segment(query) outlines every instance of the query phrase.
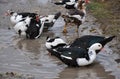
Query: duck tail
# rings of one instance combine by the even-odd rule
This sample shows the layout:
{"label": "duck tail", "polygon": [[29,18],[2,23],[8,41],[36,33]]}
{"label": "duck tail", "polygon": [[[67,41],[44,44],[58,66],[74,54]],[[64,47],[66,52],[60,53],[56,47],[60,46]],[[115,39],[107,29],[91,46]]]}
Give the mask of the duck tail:
{"label": "duck tail", "polygon": [[111,36],[107,38],[106,38],[103,40],[98,43],[101,43],[103,46],[106,45],[108,42],[113,41],[111,40],[117,36]]}

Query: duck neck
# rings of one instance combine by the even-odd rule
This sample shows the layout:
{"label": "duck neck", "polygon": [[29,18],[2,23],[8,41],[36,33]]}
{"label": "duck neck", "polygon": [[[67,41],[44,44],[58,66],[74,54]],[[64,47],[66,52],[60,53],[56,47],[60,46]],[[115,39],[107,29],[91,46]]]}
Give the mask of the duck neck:
{"label": "duck neck", "polygon": [[85,8],[82,8],[81,10],[86,16],[86,12]]}
{"label": "duck neck", "polygon": [[90,62],[93,62],[96,57],[96,53],[95,50],[93,50],[89,49],[88,53],[90,60]]}

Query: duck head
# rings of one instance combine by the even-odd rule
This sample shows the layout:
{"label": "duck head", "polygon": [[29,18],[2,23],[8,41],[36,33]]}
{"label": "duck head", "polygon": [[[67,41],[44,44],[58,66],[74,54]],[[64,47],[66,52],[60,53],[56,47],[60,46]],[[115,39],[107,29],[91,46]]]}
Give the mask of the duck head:
{"label": "duck head", "polygon": [[101,43],[94,43],[94,44],[90,46],[89,50],[96,50],[94,51],[98,50],[101,50],[103,47]]}
{"label": "duck head", "polygon": [[78,7],[80,10],[85,8],[85,0],[79,0],[78,3]]}
{"label": "duck head", "polygon": [[13,14],[16,15],[18,14],[16,13],[11,10],[7,10],[5,13],[6,16],[12,16]]}

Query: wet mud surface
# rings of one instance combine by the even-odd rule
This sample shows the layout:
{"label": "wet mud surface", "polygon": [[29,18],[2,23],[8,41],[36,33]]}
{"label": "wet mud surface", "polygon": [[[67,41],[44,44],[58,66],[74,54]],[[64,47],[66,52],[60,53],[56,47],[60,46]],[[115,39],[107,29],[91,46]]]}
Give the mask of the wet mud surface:
{"label": "wet mud surface", "polygon": [[[42,15],[45,15],[54,13],[60,11],[63,13],[67,12],[65,10],[65,9],[58,6],[56,6],[49,0],[1,0],[0,3],[0,53],[0,79],[14,79],[13,77],[11,78],[9,74],[5,72],[13,72],[15,77],[15,79],[65,79],[120,79],[120,64],[119,60],[120,56],[114,52],[112,51],[111,46],[112,44],[116,44],[116,42],[114,42],[116,39],[110,43],[105,46],[104,50],[103,50],[98,54],[96,59],[94,63],[91,65],[83,67],[76,68],[72,68],[68,67],[56,58],[48,54],[46,50],[45,45],[46,37],[48,36],[53,37],[58,36],[64,39],[67,43],[71,43],[74,39],[86,34],[95,35],[102,35],[102,31],[100,28],[100,24],[96,22],[96,19],[92,16],[88,14],[87,14],[85,23],[82,24],[79,29],[79,33],[75,33],[76,26],[74,26],[68,27],[68,32],[69,33],[65,34],[62,33],[64,22],[61,16],[60,18],[59,18],[54,25],[54,26],[47,31],[43,32],[41,37],[40,38],[35,40],[31,40],[20,37],[16,34],[12,28],[13,26],[10,22],[9,17],[4,16],[5,11],[9,9],[11,9],[18,12],[26,11],[27,12],[37,12]],[[7,29],[10,28],[12,29]]]}

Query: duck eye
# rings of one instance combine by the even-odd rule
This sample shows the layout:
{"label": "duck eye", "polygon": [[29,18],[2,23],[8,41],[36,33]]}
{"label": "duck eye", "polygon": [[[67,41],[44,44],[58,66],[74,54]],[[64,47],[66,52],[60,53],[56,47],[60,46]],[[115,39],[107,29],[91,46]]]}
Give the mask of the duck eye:
{"label": "duck eye", "polygon": [[102,45],[97,45],[100,47]]}

